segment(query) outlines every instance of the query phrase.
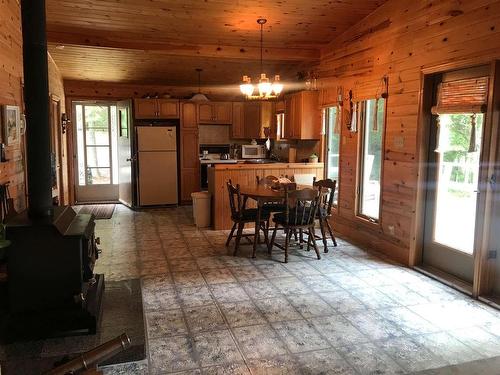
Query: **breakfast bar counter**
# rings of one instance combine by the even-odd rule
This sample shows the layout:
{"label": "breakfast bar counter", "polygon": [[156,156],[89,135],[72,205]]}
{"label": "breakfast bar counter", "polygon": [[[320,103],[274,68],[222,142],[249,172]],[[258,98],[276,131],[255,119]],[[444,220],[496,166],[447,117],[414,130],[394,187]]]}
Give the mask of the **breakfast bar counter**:
{"label": "breakfast bar counter", "polygon": [[[212,225],[215,230],[225,230],[230,229],[232,225],[229,201],[226,182],[230,179],[234,185],[239,184],[242,186],[256,186],[256,176],[263,177],[270,175],[278,177],[283,176],[290,178],[297,174],[313,174],[319,179],[323,178],[324,163],[265,163],[263,164],[217,164],[212,167],[208,168],[208,188],[212,198],[211,211],[212,221]],[[249,202],[250,205],[255,202]]]}

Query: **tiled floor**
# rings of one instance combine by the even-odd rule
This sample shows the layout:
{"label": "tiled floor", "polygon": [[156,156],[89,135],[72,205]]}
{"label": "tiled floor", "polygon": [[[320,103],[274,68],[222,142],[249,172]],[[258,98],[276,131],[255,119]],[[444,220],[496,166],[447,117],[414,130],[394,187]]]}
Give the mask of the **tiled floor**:
{"label": "tiled floor", "polygon": [[149,344],[148,362],[105,369],[107,374],[168,374],[378,374],[409,373],[458,364],[500,355],[500,313],[428,278],[391,262],[379,254],[369,253],[340,239],[338,247],[316,261],[314,253],[294,248],[288,264],[282,263],[283,253],[275,251],[271,260],[262,246],[256,259],[249,258],[250,246],[243,246],[238,257],[230,256],[225,246],[226,232],[196,230],[192,223],[190,207],[139,212],[133,212],[123,207],[118,207],[112,220],[98,220],[97,232],[101,239],[103,253],[95,271],[105,273],[107,280],[141,278]]}

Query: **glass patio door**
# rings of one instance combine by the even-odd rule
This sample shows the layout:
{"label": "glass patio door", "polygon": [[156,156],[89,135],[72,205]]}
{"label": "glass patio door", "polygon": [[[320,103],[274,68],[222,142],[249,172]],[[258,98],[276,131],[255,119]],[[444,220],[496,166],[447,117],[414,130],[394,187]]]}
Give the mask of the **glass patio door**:
{"label": "glass patio door", "polygon": [[80,203],[85,202],[116,201],[118,197],[117,139],[117,108],[115,104],[105,104],[80,102],[75,104],[73,109],[75,114],[76,122],[75,136],[76,140],[76,163],[75,168],[76,172],[76,201]]}
{"label": "glass patio door", "polygon": [[436,120],[439,121],[439,131],[435,130],[431,135],[435,142],[429,154],[429,170],[427,185],[427,194],[426,217],[423,259],[425,265],[429,265],[454,276],[464,281],[472,284],[474,275],[474,253],[476,242],[476,227],[483,216],[477,209],[480,190],[481,145],[482,141],[484,118],[484,114],[458,113],[438,115]]}

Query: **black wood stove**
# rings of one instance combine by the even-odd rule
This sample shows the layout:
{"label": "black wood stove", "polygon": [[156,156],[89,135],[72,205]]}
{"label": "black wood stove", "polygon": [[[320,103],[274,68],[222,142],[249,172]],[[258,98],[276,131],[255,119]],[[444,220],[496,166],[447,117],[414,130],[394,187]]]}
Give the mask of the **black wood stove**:
{"label": "black wood stove", "polygon": [[93,274],[94,264],[98,256],[94,235],[95,220],[92,215],[78,214],[70,207],[52,207],[52,180],[48,93],[48,73],[45,10],[45,0],[21,0],[23,35],[24,93],[26,112],[27,174],[28,180],[28,211],[22,213],[7,223],[6,236],[12,243],[7,252],[7,292],[0,304],[1,308],[0,333],[3,339],[39,338],[76,333],[95,333],[98,326],[102,293],[104,288],[104,276]]}
{"label": "black wood stove", "polygon": [[52,216],[32,219],[25,213],[19,215],[7,224],[7,236],[12,243],[8,253],[8,296],[9,324],[7,336],[14,338],[43,337],[75,333],[96,333],[104,284],[104,275],[94,275],[93,269],[98,256],[98,250],[94,233],[95,224],[93,216],[88,214],[77,214],[70,206],[54,208]]}

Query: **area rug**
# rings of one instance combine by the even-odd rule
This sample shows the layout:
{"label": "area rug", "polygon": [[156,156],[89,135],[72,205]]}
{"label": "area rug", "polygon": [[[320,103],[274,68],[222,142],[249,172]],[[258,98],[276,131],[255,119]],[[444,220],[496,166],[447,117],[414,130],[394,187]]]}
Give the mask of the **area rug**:
{"label": "area rug", "polygon": [[140,281],[139,279],[119,281],[106,281],[103,301],[101,320],[97,335],[88,335],[56,338],[16,343],[5,345],[0,345],[0,375],[27,375],[44,373],[53,368],[55,364],[67,361],[76,357],[80,354],[88,351],[124,333],[128,335],[131,341],[131,347],[99,365],[106,365],[140,361],[146,358],[145,328]]}
{"label": "area rug", "polygon": [[115,208],[115,204],[94,204],[92,205],[83,205],[75,206],[76,211],[81,214],[93,214],[96,219],[111,219],[113,215]]}

